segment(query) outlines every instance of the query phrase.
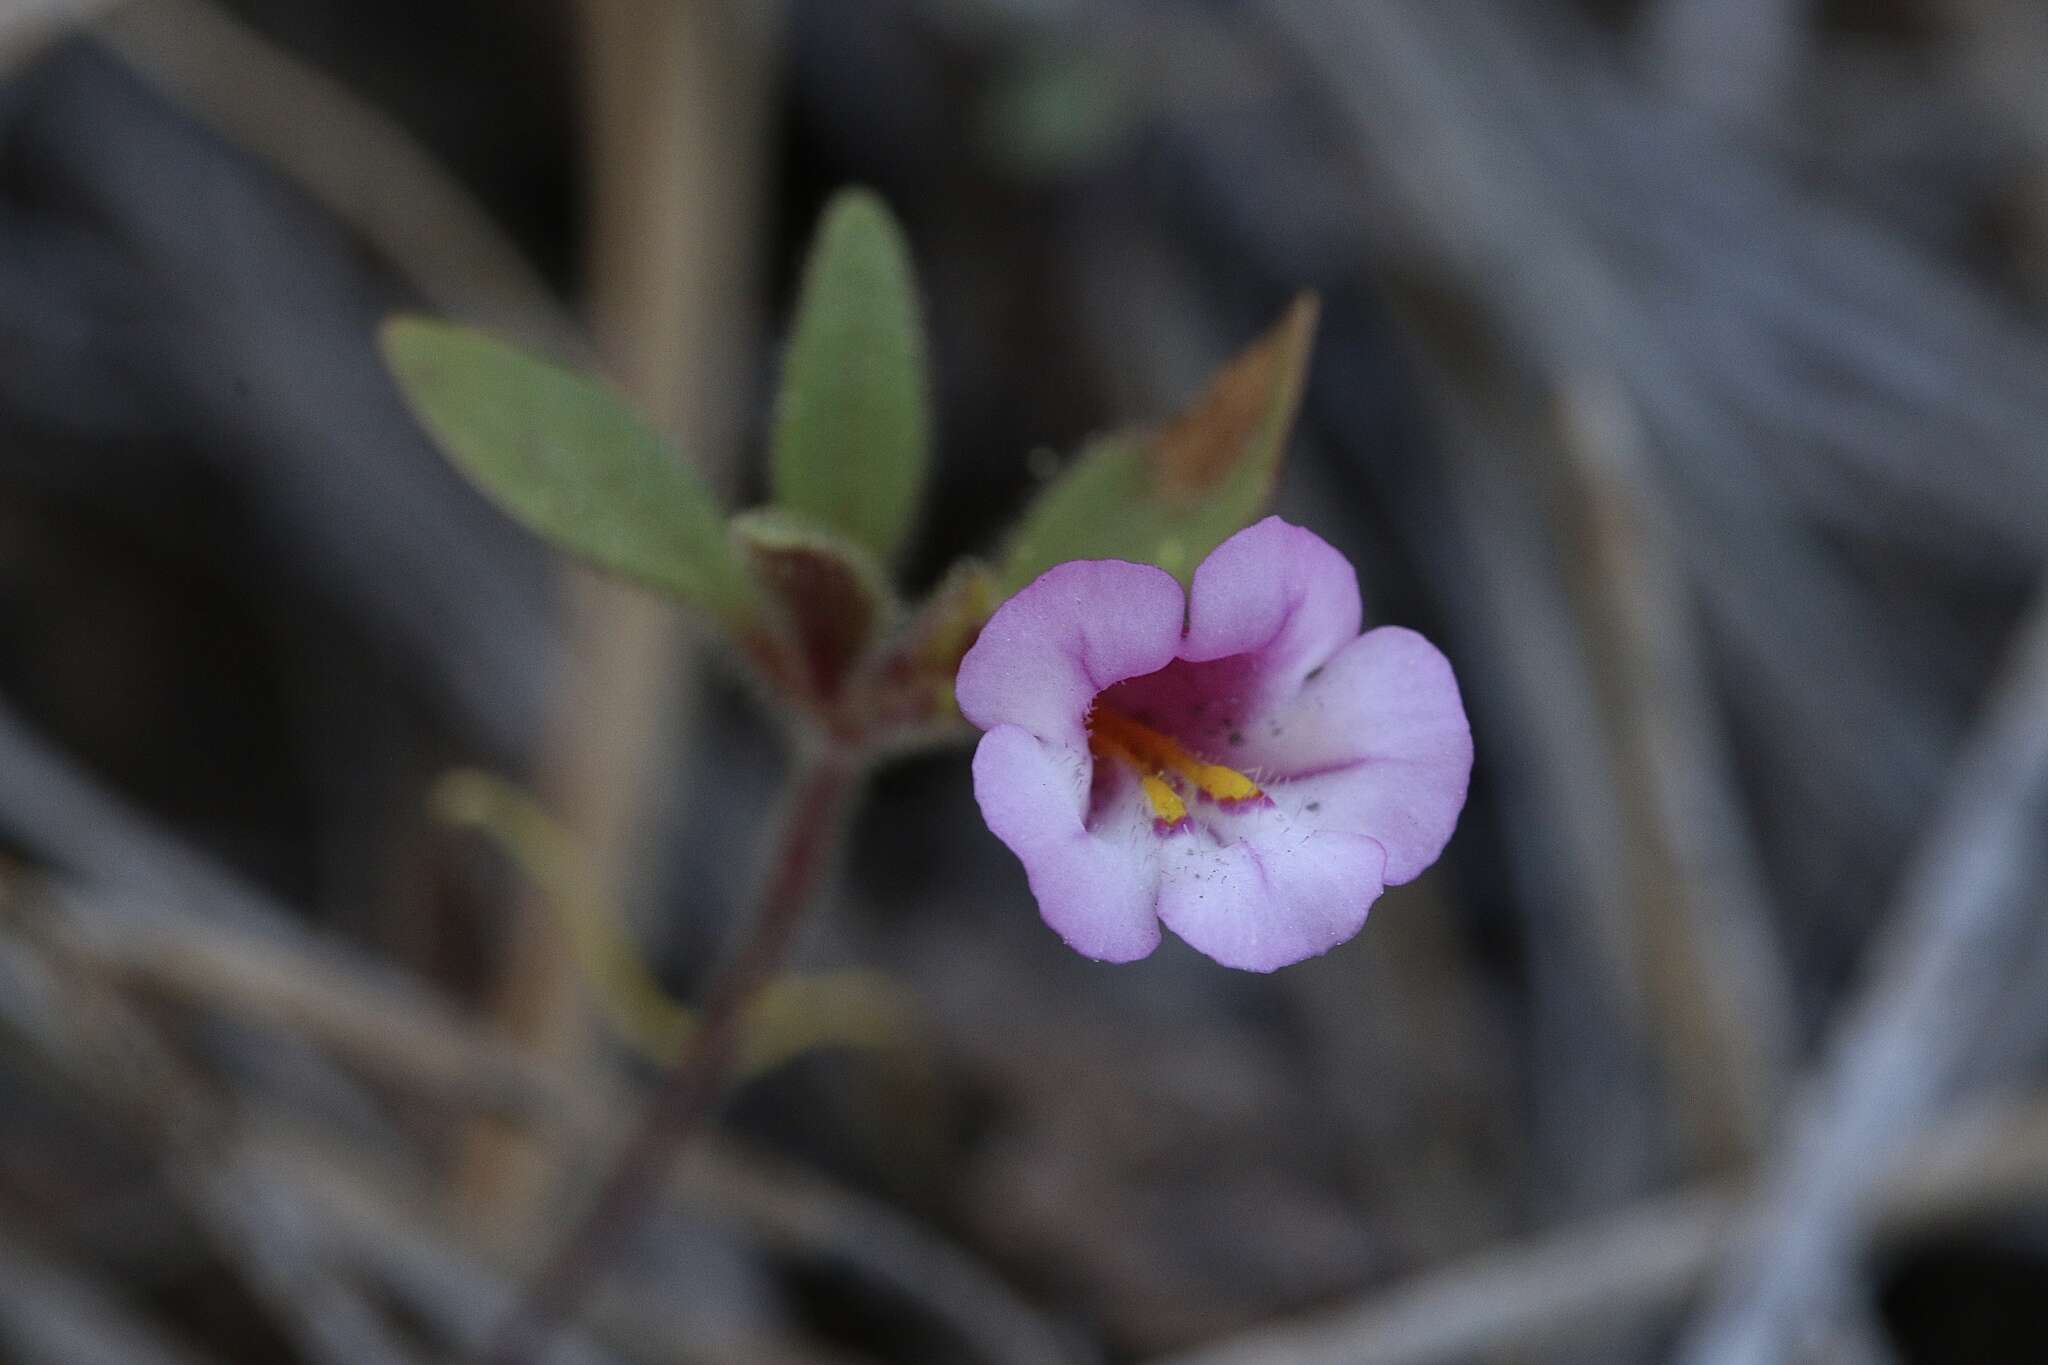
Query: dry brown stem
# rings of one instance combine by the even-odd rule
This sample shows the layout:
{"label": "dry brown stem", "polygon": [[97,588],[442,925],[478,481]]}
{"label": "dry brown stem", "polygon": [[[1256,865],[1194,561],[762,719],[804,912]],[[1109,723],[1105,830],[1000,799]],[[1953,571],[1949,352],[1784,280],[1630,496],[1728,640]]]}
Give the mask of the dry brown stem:
{"label": "dry brown stem", "polygon": [[[1710,1273],[1726,1232],[1744,1205],[1743,1197],[1726,1186],[1710,1186],[1513,1246],[1502,1247],[1389,1288],[1352,1306],[1258,1329],[1239,1338],[1154,1362],[1158,1365],[1449,1365],[1495,1349],[1527,1350],[1570,1341],[1575,1333],[1628,1314],[1675,1306]],[[2017,1199],[2048,1199],[2048,1100],[2038,1096],[1970,1111],[1933,1132],[1869,1193],[1868,1213],[1880,1235],[1899,1239],[1968,1218],[2005,1213]]]}

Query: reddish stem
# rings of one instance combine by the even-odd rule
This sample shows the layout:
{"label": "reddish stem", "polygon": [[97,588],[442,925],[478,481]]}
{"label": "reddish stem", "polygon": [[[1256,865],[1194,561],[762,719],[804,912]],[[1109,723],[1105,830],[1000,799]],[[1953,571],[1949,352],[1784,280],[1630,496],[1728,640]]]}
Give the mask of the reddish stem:
{"label": "reddish stem", "polygon": [[485,1365],[525,1365],[542,1354],[557,1329],[571,1317],[639,1225],[678,1152],[705,1123],[725,1087],[744,1015],[764,987],[777,975],[828,864],[841,810],[854,784],[853,768],[844,756],[829,753],[811,762],[800,774],[778,838],[772,868],[753,927],[705,1005],[696,1032],[643,1115],[639,1127],[617,1157],[587,1212],[554,1251],[497,1328],[480,1360]]}

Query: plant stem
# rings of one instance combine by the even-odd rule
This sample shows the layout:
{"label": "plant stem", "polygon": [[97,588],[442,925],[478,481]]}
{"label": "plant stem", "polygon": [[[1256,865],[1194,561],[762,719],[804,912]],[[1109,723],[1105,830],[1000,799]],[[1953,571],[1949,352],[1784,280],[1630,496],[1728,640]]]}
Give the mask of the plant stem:
{"label": "plant stem", "polygon": [[809,761],[799,773],[775,849],[768,880],[753,927],[704,1006],[697,1032],[643,1115],[639,1127],[616,1158],[588,1211],[552,1253],[493,1334],[480,1360],[486,1365],[524,1365],[541,1355],[554,1331],[571,1316],[636,1228],[677,1153],[706,1121],[725,1087],[742,1021],[752,1003],[779,971],[828,864],[842,808],[854,785],[854,766],[843,754],[827,753]]}

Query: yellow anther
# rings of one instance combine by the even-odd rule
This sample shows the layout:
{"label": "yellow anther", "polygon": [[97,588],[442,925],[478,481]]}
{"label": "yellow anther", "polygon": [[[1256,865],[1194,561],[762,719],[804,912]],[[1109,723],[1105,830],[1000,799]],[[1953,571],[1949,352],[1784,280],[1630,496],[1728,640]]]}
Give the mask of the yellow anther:
{"label": "yellow anther", "polygon": [[1263,794],[1259,787],[1237,770],[1219,764],[1197,763],[1188,775],[1201,791],[1212,799],[1224,802],[1238,802],[1260,798]]}
{"label": "yellow anther", "polygon": [[1150,803],[1156,819],[1164,822],[1170,826],[1178,824],[1187,817],[1187,809],[1181,798],[1166,781],[1156,775],[1145,775],[1142,779],[1143,791]]}
{"label": "yellow anther", "polygon": [[[1112,757],[1127,763],[1144,778],[1146,793],[1159,817],[1173,821],[1186,817],[1185,803],[1166,778],[1170,776],[1183,780],[1201,794],[1217,802],[1235,803],[1259,799],[1263,794],[1259,787],[1238,770],[1199,758],[1172,737],[1099,703],[1089,718],[1089,746],[1099,757]],[[1174,814],[1168,816],[1159,792],[1172,799]]]}

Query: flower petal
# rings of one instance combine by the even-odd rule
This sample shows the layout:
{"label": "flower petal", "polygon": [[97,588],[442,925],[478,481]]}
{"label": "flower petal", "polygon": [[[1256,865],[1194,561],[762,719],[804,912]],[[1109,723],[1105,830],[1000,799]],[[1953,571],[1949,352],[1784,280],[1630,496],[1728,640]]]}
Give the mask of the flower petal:
{"label": "flower petal", "polygon": [[1400,627],[1381,627],[1355,640],[1305,683],[1297,697],[1251,730],[1247,751],[1277,799],[1311,827],[1370,835],[1387,849],[1386,883],[1406,883],[1436,860],[1448,840],[1465,801],[1473,753],[1470,729],[1449,662],[1422,636]]}
{"label": "flower petal", "polygon": [[1120,711],[1158,729],[1211,760],[1237,764],[1253,719],[1267,714],[1293,696],[1307,674],[1358,635],[1361,609],[1356,576],[1342,555],[1311,532],[1270,517],[1228,538],[1196,568],[1188,601],[1189,625],[1174,661],[1156,673],[1132,679],[1109,693],[1105,700]]}
{"label": "flower petal", "polygon": [[1084,827],[1092,768],[1085,750],[1064,751],[1015,725],[1000,725],[983,735],[973,760],[974,791],[986,822],[1022,863],[1043,919],[1064,941],[1087,957],[1123,963],[1147,956],[1158,944],[1160,932],[1156,911],[1160,870],[1149,827],[1125,821],[1129,839],[1092,836]]}
{"label": "flower petal", "polygon": [[1178,582],[1157,567],[1110,560],[1071,562],[1054,567],[1005,602],[991,618],[961,662],[955,692],[964,716],[982,730],[1014,724],[1041,738],[1076,748],[1085,747],[1085,717],[1095,695],[1118,681],[1159,670],[1173,658],[1181,637],[1185,604]]}
{"label": "flower petal", "polygon": [[1218,846],[1187,841],[1171,854],[1159,893],[1159,916],[1180,938],[1224,966],[1269,972],[1325,952],[1357,934],[1382,889],[1386,850],[1365,835],[1332,831],[1303,831],[1276,815],[1257,832],[1239,842]]}
{"label": "flower petal", "polygon": [[1260,671],[1273,686],[1291,690],[1308,673],[1359,634],[1362,610],[1356,574],[1342,554],[1313,533],[1271,516],[1225,539],[1194,571],[1189,599],[1187,633],[1178,653],[1185,660],[1203,662],[1243,654],[1260,655]]}

